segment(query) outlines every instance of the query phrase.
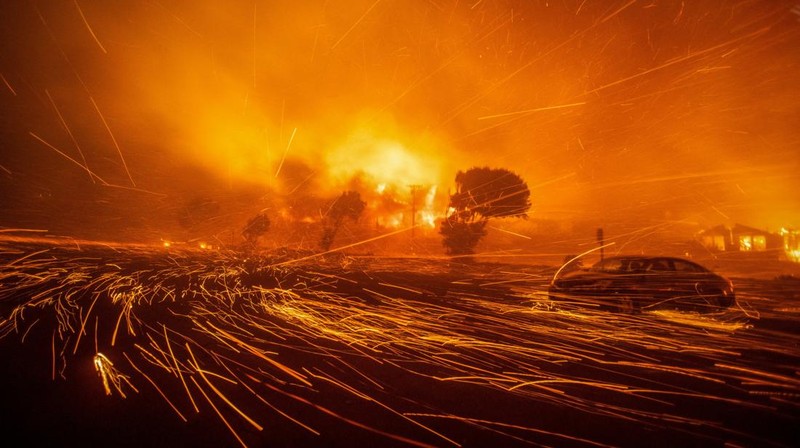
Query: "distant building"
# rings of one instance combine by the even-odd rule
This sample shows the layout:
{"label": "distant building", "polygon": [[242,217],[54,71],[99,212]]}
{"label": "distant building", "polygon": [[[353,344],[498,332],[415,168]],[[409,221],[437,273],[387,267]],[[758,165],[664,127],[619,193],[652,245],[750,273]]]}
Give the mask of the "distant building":
{"label": "distant building", "polygon": [[783,248],[783,242],[780,235],[768,232],[758,229],[744,226],[737,224],[731,230],[732,237],[740,252],[750,252],[781,251]]}
{"label": "distant building", "polygon": [[701,232],[698,239],[704,247],[712,251],[719,251],[721,252],[731,250],[732,244],[732,235],[730,229],[723,225],[720,225]]}
{"label": "distant building", "polygon": [[800,262],[800,230],[782,228],[780,234],[783,240],[783,248],[788,259],[795,262]]}
{"label": "distant building", "polygon": [[[786,235],[778,234],[747,226],[736,224],[731,228],[721,225],[705,230],[698,235],[698,241],[710,252],[738,254],[741,256],[775,258],[782,258],[788,251],[786,244]],[[797,236],[795,232],[795,249],[797,244]]]}

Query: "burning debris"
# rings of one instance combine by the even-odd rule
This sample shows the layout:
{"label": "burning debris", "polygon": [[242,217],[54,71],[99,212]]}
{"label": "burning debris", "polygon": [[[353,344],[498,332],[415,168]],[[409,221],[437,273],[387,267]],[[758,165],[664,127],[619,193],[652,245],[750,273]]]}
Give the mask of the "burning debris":
{"label": "burning debris", "polygon": [[[788,440],[783,432],[797,422],[796,346],[797,332],[777,324],[789,303],[770,300],[765,294],[780,293],[767,282],[738,282],[738,306],[712,313],[696,314],[662,310],[640,314],[619,314],[547,300],[546,287],[554,268],[504,265],[438,265],[432,260],[305,256],[244,258],[235,252],[186,250],[165,253],[150,249],[83,245],[81,249],[6,242],[0,272],[0,343],[10,351],[24,341],[29,353],[14,362],[14,370],[47,362],[51,386],[67,389],[70,401],[97,393],[122,406],[134,406],[144,400],[148,408],[127,424],[133,430],[162,408],[175,422],[202,422],[203,430],[183,440],[209,442],[213,427],[224,430],[213,443],[259,446],[287,438],[301,445],[362,441],[380,445],[390,442],[413,446],[512,445],[521,443],[625,445],[654,437],[679,445],[702,438],[710,443],[770,444]],[[734,414],[764,423],[745,427],[725,423]],[[556,421],[529,418],[543,409],[570,417]],[[95,433],[93,418],[87,415],[79,426]],[[76,403],[50,403],[67,413]],[[763,363],[763,356],[781,357],[782,364]],[[470,397],[477,397],[493,406],[472,406]],[[578,429],[560,420],[581,423]],[[145,430],[136,440],[149,440]]]}
{"label": "burning debris", "polygon": [[[112,404],[135,409],[93,444],[115,443],[127,429],[135,440],[155,434],[146,419],[184,423],[172,445],[207,443],[386,446],[642,445],[656,438],[665,445],[789,445],[782,431],[798,425],[796,263],[800,258],[798,181],[800,28],[796,1],[463,1],[231,2],[198,1],[76,2],[0,2],[0,97],[3,119],[0,129],[0,342],[7,351],[12,418],[37,405],[39,414],[12,428],[36,435],[59,424],[88,438],[96,432],[71,429],[94,422],[41,416],[41,410]],[[735,273],[737,303],[718,313],[696,314],[663,309],[632,315],[602,312],[596,306],[546,300],[546,284],[563,261],[594,257],[598,245],[601,253],[701,256]],[[63,384],[70,399],[42,407],[16,386],[43,359],[47,381],[29,389],[55,401]],[[725,264],[744,258],[751,260],[738,271]]]}

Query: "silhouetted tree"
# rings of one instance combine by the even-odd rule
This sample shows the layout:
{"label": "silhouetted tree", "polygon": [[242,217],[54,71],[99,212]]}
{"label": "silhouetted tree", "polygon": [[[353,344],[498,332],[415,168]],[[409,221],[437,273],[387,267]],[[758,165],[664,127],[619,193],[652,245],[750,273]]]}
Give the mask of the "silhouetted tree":
{"label": "silhouetted tree", "polygon": [[481,238],[486,234],[485,227],[489,218],[526,217],[531,204],[529,188],[522,178],[509,170],[484,167],[473,167],[466,171],[459,171],[456,176],[456,192],[451,195],[449,204],[452,211],[441,223],[440,230],[448,255],[464,255],[474,253],[474,249]]}
{"label": "silhouetted tree", "polygon": [[324,221],[323,235],[320,242],[320,246],[324,251],[328,251],[332,245],[336,234],[346,218],[356,221],[365,208],[366,204],[361,198],[359,193],[355,191],[346,191],[332,204],[325,216]]}
{"label": "silhouetted tree", "polygon": [[244,236],[246,248],[251,249],[255,248],[259,238],[267,232],[271,223],[267,215],[263,211],[249,220],[242,232],[243,238]]}
{"label": "silhouetted tree", "polygon": [[474,248],[480,239],[486,234],[485,227],[487,221],[483,220],[480,221],[468,222],[458,219],[454,214],[442,221],[440,229],[440,233],[443,237],[443,243],[446,248],[448,253],[452,255],[464,255],[473,253]]}

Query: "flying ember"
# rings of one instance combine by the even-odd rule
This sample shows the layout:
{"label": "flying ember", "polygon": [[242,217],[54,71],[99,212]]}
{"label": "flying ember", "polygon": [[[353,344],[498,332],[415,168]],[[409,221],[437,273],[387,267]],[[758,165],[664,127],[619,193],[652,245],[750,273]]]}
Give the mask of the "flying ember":
{"label": "flying ember", "polygon": [[161,1],[105,2],[75,0],[0,3],[0,344],[5,437],[38,446],[390,446],[395,447],[574,446],[793,446],[800,421],[800,127],[800,3],[796,0],[534,0]]}

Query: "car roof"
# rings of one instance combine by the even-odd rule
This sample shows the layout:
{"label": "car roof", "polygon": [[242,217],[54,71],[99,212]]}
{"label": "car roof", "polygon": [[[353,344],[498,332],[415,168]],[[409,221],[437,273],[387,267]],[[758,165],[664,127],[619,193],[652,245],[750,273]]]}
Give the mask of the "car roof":
{"label": "car roof", "polygon": [[683,261],[695,264],[697,264],[696,262],[681,257],[673,256],[646,255],[615,255],[617,256],[606,257],[598,262],[598,263],[611,261],[616,260],[658,260],[666,260]]}
{"label": "car roof", "polygon": [[617,255],[603,258],[606,260],[615,259],[668,259],[683,260],[683,258],[672,256],[650,255],[641,255],[633,254],[631,255]]}
{"label": "car roof", "polygon": [[599,261],[592,266],[595,269],[613,265],[616,261],[627,265],[633,262],[638,261],[647,264],[658,262],[679,262],[689,264],[695,266],[701,270],[711,272],[708,268],[692,260],[680,257],[674,256],[646,255],[640,255],[635,254],[631,255],[618,255],[607,257]]}

